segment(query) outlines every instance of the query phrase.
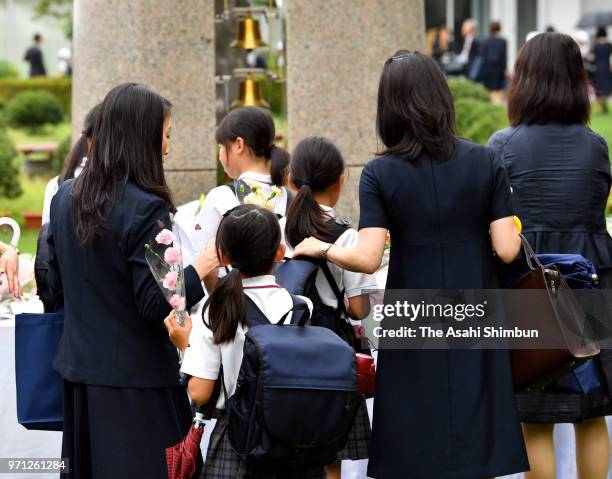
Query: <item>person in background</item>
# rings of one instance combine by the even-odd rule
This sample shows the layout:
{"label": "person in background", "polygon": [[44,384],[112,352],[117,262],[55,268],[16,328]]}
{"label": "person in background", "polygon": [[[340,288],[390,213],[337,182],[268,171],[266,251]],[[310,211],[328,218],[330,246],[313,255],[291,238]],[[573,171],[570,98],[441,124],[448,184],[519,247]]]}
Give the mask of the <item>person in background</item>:
{"label": "person in background", "polygon": [[[431,58],[423,54],[399,51],[385,62],[378,90],[377,133],[384,147],[377,158],[367,163],[362,172],[359,191],[360,221],[357,242],[352,248],[328,243],[311,236],[296,246],[293,257],[304,255],[326,259],[347,270],[374,273],[381,263],[388,229],[392,239],[386,289],[494,289],[500,287],[494,250],[501,261],[510,262],[517,257],[521,243],[513,221],[510,184],[502,164],[490,148],[457,138],[452,96],[443,73]],[[445,478],[485,478],[506,475],[527,470],[528,464],[513,392],[509,352],[505,350],[427,350],[379,348],[371,446],[368,476],[378,478],[440,479]]]}
{"label": "person in background", "polygon": [[500,103],[503,101],[505,80],[506,76],[507,54],[507,43],[505,39],[500,37],[501,25],[499,21],[492,21],[490,24],[490,35],[484,42],[482,49],[483,62],[480,74],[480,79],[490,92],[491,100],[495,103]]}
{"label": "person in background", "polygon": [[[512,184],[515,213],[522,221],[524,235],[537,253],[581,254],[597,267],[601,289],[612,289],[612,239],[606,229],[606,206],[612,181],[607,143],[589,128],[590,105],[585,72],[579,46],[570,36],[557,33],[541,33],[525,44],[519,53],[509,91],[508,112],[511,127],[494,134],[488,143],[502,159]],[[578,393],[555,383],[536,393],[517,395],[517,404],[522,421],[531,469],[525,476],[529,479],[547,479],[555,477],[555,455],[553,432],[555,423],[573,423],[576,437],[576,456],[578,475],[581,479],[606,479],[610,457],[610,446],[605,416],[612,414],[612,362],[609,351],[603,349],[595,364],[601,386],[588,393]]]}
{"label": "person in background", "polygon": [[31,77],[46,76],[47,74],[43,58],[43,54],[40,46],[43,40],[42,36],[38,32],[33,36],[34,44],[27,50],[23,60],[30,64],[30,71],[29,76]]}
{"label": "person in background", "polygon": [[[291,256],[293,247],[308,237],[315,236],[323,240],[331,241],[340,246],[354,246],[357,242],[358,233],[341,220],[337,220],[334,208],[339,200],[344,180],[345,162],[338,148],[330,141],[321,137],[308,137],[298,143],[293,152],[290,167],[290,185],[297,190],[297,194],[288,211],[286,217],[280,220],[281,229],[284,233],[283,241],[287,246],[287,256]],[[342,293],[344,305],[339,304],[339,300],[322,270],[318,271],[315,281],[315,288],[322,303],[341,315],[344,308],[349,317],[342,320],[350,320],[356,328],[361,326],[361,320],[369,314],[369,295],[361,292],[378,289],[374,276],[345,270],[332,263],[328,263],[329,271],[336,284],[338,291]],[[341,479],[341,460],[356,461],[368,458],[371,436],[370,422],[364,397],[361,402],[345,447],[339,452],[337,462],[327,467],[327,479]]]}
{"label": "person in background", "polygon": [[612,53],[612,45],[608,40],[606,28],[600,27],[597,31],[596,36],[596,40],[591,50],[588,58],[594,64],[595,68],[593,81],[598,103],[600,104],[601,110],[604,114],[608,114],[608,98],[612,92],[612,72],[610,60]]}
{"label": "person in background", "polygon": [[466,77],[469,75],[472,65],[480,53],[480,43],[477,37],[477,24],[475,20],[471,19],[467,19],[462,23],[461,34],[462,40],[457,51],[458,55],[457,62],[463,65],[463,73]]}
{"label": "person in background", "polygon": [[88,153],[91,147],[93,130],[96,119],[101,105],[98,104],[88,112],[85,118],[81,135],[65,159],[61,173],[49,181],[46,187],[43,206],[42,221],[43,225],[50,221],[50,210],[51,202],[58,190],[62,182],[69,179],[78,177],[83,170],[87,161]]}
{"label": "person in background", "polygon": [[69,48],[64,47],[59,50],[57,54],[58,60],[58,72],[62,75],[68,77],[72,76],[71,52]]}
{"label": "person in background", "polygon": [[[224,213],[240,203],[235,188],[237,183],[250,183],[256,185],[268,196],[278,187],[278,193],[265,205],[281,216],[285,216],[289,200],[289,194],[285,187],[287,169],[289,162],[289,153],[284,149],[275,145],[275,127],[273,117],[267,109],[249,106],[234,109],[223,118],[216,131],[216,140],[219,145],[219,159],[228,177],[235,181],[230,186],[224,185],[212,189],[206,196],[202,205],[192,202],[179,208],[175,220],[184,233],[182,243],[186,264],[214,238]],[[219,272],[213,272],[204,279],[207,292],[211,293],[219,279]]]}
{"label": "person in background", "polygon": [[448,54],[449,48],[449,42],[450,36],[446,25],[440,25],[435,31],[435,35],[433,41],[431,49],[431,54],[432,58],[436,61],[441,68],[443,68],[443,61],[444,55]]}
{"label": "person in background", "polygon": [[8,291],[16,298],[21,298],[21,289],[19,279],[19,251],[16,247],[4,243],[0,241],[0,284],[5,281],[8,281]]}

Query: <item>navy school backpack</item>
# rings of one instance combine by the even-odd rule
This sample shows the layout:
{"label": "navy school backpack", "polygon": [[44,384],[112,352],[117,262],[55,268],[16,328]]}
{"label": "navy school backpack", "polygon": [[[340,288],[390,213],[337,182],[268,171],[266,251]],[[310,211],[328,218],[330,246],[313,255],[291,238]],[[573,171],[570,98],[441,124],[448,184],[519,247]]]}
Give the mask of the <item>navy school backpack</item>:
{"label": "navy school backpack", "polygon": [[[315,326],[323,326],[335,332],[351,346],[355,346],[355,337],[353,328],[348,319],[349,315],[344,302],[344,291],[340,290],[330,270],[326,260],[306,257],[295,259],[286,258],[284,262],[277,265],[274,272],[277,282],[292,294],[308,297],[313,302],[313,311],[311,317],[311,324]],[[335,309],[323,303],[316,288],[316,279],[319,269],[323,272],[338,302],[338,307]],[[349,228],[349,223],[344,220],[332,220],[335,228],[323,239],[328,242],[333,243]]]}
{"label": "navy school backpack", "polygon": [[[334,463],[339,450],[344,447],[357,409],[355,352],[329,329],[305,325],[310,318],[308,307],[303,300],[292,295],[294,307],[284,315],[277,324],[272,324],[250,298],[246,296],[246,322],[249,327],[244,343],[243,358],[235,392],[225,403],[228,416],[228,437],[234,451],[242,460],[266,470],[275,471],[300,470]],[[284,324],[290,311],[294,311],[291,324]],[[226,395],[221,372],[221,384]]]}

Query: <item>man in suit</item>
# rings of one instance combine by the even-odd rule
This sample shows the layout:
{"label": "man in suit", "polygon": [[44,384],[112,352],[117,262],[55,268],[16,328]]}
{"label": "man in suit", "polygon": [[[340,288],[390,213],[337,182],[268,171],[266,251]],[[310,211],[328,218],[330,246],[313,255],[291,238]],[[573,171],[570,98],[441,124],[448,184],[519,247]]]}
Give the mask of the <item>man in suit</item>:
{"label": "man in suit", "polygon": [[480,52],[480,43],[476,36],[477,32],[477,25],[475,21],[471,19],[468,19],[463,22],[461,30],[462,41],[457,52],[458,54],[457,61],[463,65],[463,74],[468,77],[472,65]]}
{"label": "man in suit", "polygon": [[30,47],[27,51],[25,55],[24,60],[30,64],[30,77],[42,76],[46,76],[46,69],[44,64],[42,51],[40,45],[42,42],[42,36],[38,33],[33,36],[34,41],[34,45]]}

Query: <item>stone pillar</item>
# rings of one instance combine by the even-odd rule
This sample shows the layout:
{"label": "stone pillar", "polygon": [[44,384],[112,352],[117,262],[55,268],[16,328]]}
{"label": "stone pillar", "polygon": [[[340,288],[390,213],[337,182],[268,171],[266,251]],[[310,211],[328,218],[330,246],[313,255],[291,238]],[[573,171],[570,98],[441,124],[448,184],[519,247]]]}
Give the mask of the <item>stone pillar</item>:
{"label": "stone pillar", "polygon": [[167,177],[178,204],[194,199],[216,185],[215,108],[214,0],[188,0],[165,2],[150,0],[74,0],[74,66],[72,112],[74,134],[78,134],[86,112],[104,97],[107,91],[119,83],[132,81],[144,83],[169,99],[174,104],[171,150],[166,166]]}
{"label": "stone pillar", "polygon": [[375,123],[377,88],[384,61],[398,49],[424,50],[424,1],[418,0],[285,0],[286,16],[288,138],[290,149],[308,134],[324,136],[334,141],[342,152],[348,164],[347,181],[338,210],[338,214],[356,223],[359,215],[358,202],[358,183],[362,168],[377,149]]}

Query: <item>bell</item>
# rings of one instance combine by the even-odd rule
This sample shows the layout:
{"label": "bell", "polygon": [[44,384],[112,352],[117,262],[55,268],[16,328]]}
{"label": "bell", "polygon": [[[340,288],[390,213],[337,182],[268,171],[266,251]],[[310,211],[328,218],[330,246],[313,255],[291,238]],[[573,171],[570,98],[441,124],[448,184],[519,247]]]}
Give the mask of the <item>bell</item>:
{"label": "bell", "polygon": [[249,75],[240,83],[238,99],[231,104],[231,109],[246,106],[254,106],[266,108],[269,108],[269,104],[261,98],[260,84]]}
{"label": "bell", "polygon": [[239,22],[238,29],[238,38],[230,44],[232,47],[251,50],[268,44],[262,40],[258,21],[249,16]]}

